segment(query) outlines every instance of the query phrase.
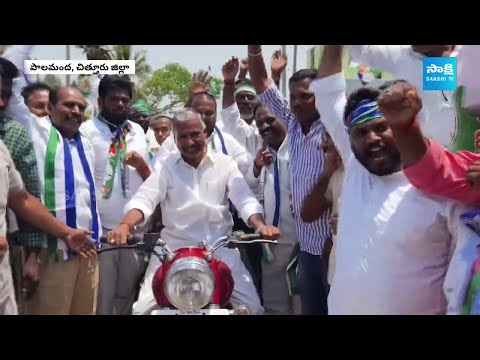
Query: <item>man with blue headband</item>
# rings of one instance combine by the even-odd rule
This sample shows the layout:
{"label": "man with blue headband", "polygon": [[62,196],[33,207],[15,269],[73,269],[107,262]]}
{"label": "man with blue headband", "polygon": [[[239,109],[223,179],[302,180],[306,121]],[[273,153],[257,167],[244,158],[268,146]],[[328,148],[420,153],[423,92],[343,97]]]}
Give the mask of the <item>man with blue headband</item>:
{"label": "man with blue headband", "polygon": [[392,315],[461,314],[470,277],[470,270],[476,256],[476,245],[480,243],[480,239],[460,221],[460,216],[468,210],[465,205],[445,199],[426,196],[415,189],[403,173],[399,152],[387,121],[378,108],[377,100],[381,93],[378,89],[363,87],[345,97],[346,85],[341,63],[342,45],[327,45],[318,72],[318,80],[311,83],[311,89],[315,94],[317,109],[342,158],[345,168],[345,181],[343,186],[337,233],[336,268],[328,299],[329,314],[379,314]]}

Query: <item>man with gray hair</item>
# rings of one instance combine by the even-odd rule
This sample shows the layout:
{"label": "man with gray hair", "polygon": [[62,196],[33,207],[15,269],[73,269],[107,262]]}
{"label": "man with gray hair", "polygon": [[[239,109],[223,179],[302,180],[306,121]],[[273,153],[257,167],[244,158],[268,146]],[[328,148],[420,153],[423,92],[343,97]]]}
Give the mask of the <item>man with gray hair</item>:
{"label": "man with gray hair", "polygon": [[[164,227],[161,232],[161,237],[172,250],[187,246],[195,246],[202,240],[211,246],[218,238],[230,234],[233,224],[232,216],[229,210],[229,200],[233,203],[243,220],[267,239],[276,239],[279,235],[279,229],[265,223],[262,208],[249,188],[235,162],[231,157],[218,152],[210,151],[207,146],[206,127],[199,113],[192,109],[186,108],[178,111],[173,119],[174,138],[178,149],[168,155],[144,183],[126,206],[126,215],[118,227],[108,233],[109,242],[119,245],[126,244],[127,237],[134,226],[145,224],[159,203],[161,207]],[[221,248],[216,253],[231,269],[235,284],[231,300],[234,309],[245,304],[253,314],[263,314],[263,309],[250,275],[241,260],[238,250]],[[133,314],[148,314],[157,307],[151,286],[153,277],[160,264],[156,257],[151,257],[138,300],[133,307]]]}

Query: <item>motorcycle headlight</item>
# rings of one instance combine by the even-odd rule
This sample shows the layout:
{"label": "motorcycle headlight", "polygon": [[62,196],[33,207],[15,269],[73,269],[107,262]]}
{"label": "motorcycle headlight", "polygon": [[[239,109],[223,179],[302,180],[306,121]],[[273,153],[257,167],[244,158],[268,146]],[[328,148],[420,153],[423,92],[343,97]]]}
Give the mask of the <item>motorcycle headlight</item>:
{"label": "motorcycle headlight", "polygon": [[165,294],[172,305],[181,310],[198,310],[208,305],[211,300],[215,286],[215,281],[208,262],[202,259],[195,257],[186,257],[176,261],[169,270],[166,276],[165,283]]}

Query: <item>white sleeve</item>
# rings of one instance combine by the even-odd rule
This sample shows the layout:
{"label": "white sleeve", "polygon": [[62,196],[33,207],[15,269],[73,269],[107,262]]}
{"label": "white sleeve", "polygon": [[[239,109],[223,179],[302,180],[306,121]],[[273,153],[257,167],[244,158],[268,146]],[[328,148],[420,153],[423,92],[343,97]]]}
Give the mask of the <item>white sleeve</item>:
{"label": "white sleeve", "polygon": [[342,72],[317,80],[313,81],[310,86],[310,90],[314,92],[316,100],[316,107],[321,117],[321,121],[332,138],[345,165],[351,154],[351,149],[349,136],[344,125],[344,110],[346,102],[346,83],[343,72]]}
{"label": "white sleeve", "polygon": [[250,166],[253,159],[243,146],[228,133],[223,133],[225,141],[229,134],[229,138],[227,144],[228,155],[232,157],[236,162],[241,173],[244,175],[246,174]]}
{"label": "white sleeve", "polygon": [[[31,53],[35,45],[12,45],[6,49],[2,56],[6,59],[12,62],[18,69],[22,74],[25,73],[24,68],[24,61],[29,59]],[[23,77],[23,75],[20,76]]]}
{"label": "white sleeve", "polygon": [[250,189],[244,177],[232,160],[232,163],[224,170],[228,173],[228,179],[227,183],[228,189],[228,197],[231,201],[237,210],[244,222],[248,225],[248,219],[254,214],[263,214],[263,208],[258,201],[253,193]]}
{"label": "white sleeve", "polygon": [[257,193],[260,180],[260,176],[261,176],[263,172],[263,168],[260,175],[257,179],[254,175],[253,171],[254,167],[254,163],[252,162],[249,168],[244,176],[245,180],[249,186],[251,190],[255,193]]}
{"label": "white sleeve", "polygon": [[47,127],[52,126],[48,116],[41,118],[30,112],[24,101],[24,99],[21,93],[22,89],[26,84],[25,80],[22,76],[13,80],[12,95],[9,100],[8,105],[5,111],[5,114],[22,124],[26,129],[32,139],[35,140],[36,136],[34,132],[40,129],[42,124]]}
{"label": "white sleeve", "polygon": [[124,211],[125,215],[129,210],[134,209],[140,210],[144,216],[143,222],[137,226],[144,226],[152,215],[157,205],[165,199],[167,190],[167,172],[162,165],[159,165],[144,182],[129,202],[125,206]]}
{"label": "white sleeve", "polygon": [[397,76],[398,76],[398,65],[402,63],[407,58],[411,50],[409,45],[347,45],[349,53],[353,61],[362,65],[376,68],[382,71],[388,72]]}
{"label": "white sleeve", "polygon": [[254,136],[256,136],[255,129],[251,126],[241,119],[240,113],[236,102],[229,107],[221,111],[221,117],[223,125],[223,131],[228,133],[234,137],[241,145],[244,139]]}
{"label": "white sleeve", "polygon": [[452,254],[444,282],[444,292],[448,303],[447,314],[454,315],[458,315],[462,314],[468,288],[472,274],[472,268],[477,256],[477,251],[476,247],[480,244],[480,238],[461,221],[460,216],[469,210],[466,206],[448,201],[450,205],[446,206],[446,216],[448,227],[452,237],[451,250]]}

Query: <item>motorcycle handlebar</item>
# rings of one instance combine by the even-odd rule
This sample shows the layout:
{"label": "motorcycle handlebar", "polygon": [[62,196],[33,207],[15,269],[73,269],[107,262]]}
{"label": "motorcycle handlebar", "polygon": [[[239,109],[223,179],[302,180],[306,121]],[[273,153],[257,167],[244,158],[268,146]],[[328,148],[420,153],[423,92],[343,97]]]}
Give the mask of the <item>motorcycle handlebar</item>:
{"label": "motorcycle handlebar", "polygon": [[[127,244],[125,245],[135,245],[142,241],[143,240],[139,237],[133,236],[129,236],[127,239]],[[105,236],[101,236],[100,239],[100,243],[105,244],[111,244],[108,242],[108,238]]]}
{"label": "motorcycle handlebar", "polygon": [[240,235],[240,240],[245,241],[259,240],[263,239],[261,234],[242,234],[244,235]]}

